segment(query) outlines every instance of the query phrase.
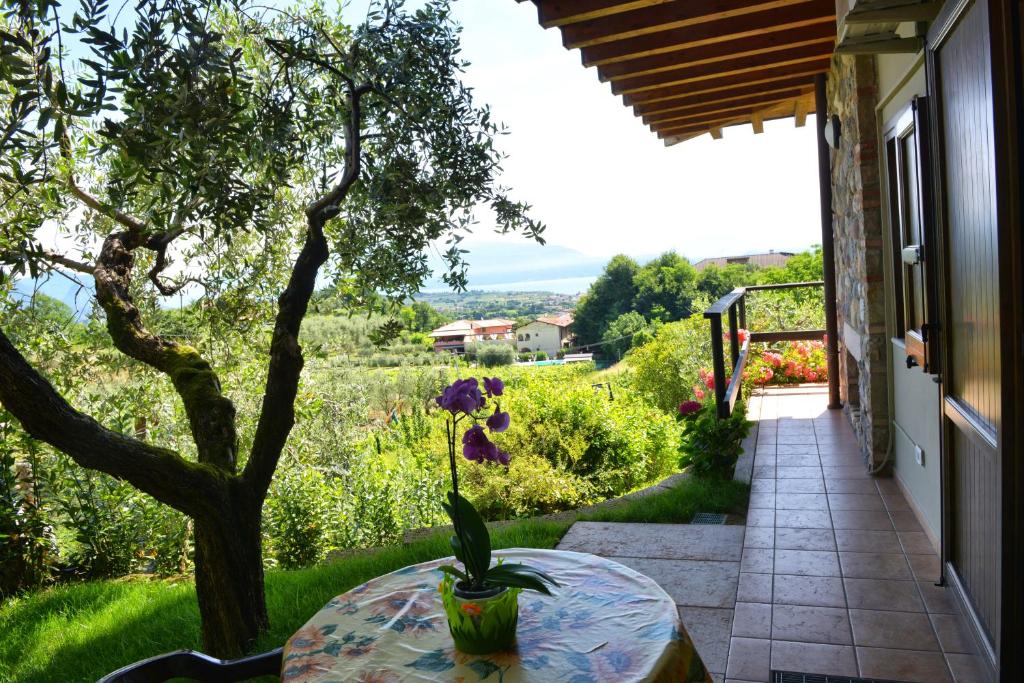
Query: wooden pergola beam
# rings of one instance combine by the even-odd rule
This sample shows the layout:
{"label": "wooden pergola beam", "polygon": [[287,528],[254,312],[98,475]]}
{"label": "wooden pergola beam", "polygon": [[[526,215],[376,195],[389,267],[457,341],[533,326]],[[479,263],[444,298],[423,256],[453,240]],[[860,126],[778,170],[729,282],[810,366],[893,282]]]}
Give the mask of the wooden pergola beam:
{"label": "wooden pergola beam", "polygon": [[808,75],[785,78],[771,82],[757,82],[746,85],[739,85],[723,90],[715,90],[704,92],[689,92],[681,96],[649,103],[635,105],[633,109],[636,116],[643,116],[686,109],[695,106],[725,102],[754,95],[764,95],[796,88],[803,90],[811,89],[813,76]]}
{"label": "wooden pergola beam", "polygon": [[702,0],[698,2],[691,0],[673,0],[673,1],[614,15],[562,26],[563,45],[568,49],[582,48],[656,33],[673,29],[704,24],[714,21],[731,19],[741,16],[789,6],[811,0]]}
{"label": "wooden pergola beam", "polygon": [[643,117],[643,122],[648,125],[664,123],[665,122],[682,120],[696,116],[701,116],[754,106],[765,106],[800,97],[804,92],[797,89],[790,89],[771,94],[764,94],[741,98],[728,102],[723,102],[701,105],[681,110],[670,111]]}
{"label": "wooden pergola beam", "polygon": [[[792,117],[795,103],[791,100],[766,107],[751,107],[734,112],[718,115],[712,115],[706,120],[695,122],[669,122],[657,127],[652,126],[658,137],[663,139],[691,133],[701,129],[707,130],[713,127],[723,128],[751,122],[755,116],[762,121]],[[807,93],[799,99],[811,101],[813,107],[814,93]]]}
{"label": "wooden pergola beam", "polygon": [[777,67],[759,72],[755,75],[745,73],[702,81],[699,85],[689,84],[670,86],[623,95],[624,102],[627,106],[668,100],[682,96],[719,91],[727,91],[739,86],[771,83],[793,77],[804,77],[809,81],[815,74],[829,71],[830,57],[818,60]]}
{"label": "wooden pergola beam", "polygon": [[739,74],[756,75],[779,67],[804,64],[830,58],[832,45],[825,46],[819,42],[772,53],[741,57],[725,61],[686,67],[612,82],[611,86],[613,94],[631,94],[670,86],[697,82]]}
{"label": "wooden pergola beam", "polygon": [[789,31],[771,31],[730,41],[672,51],[667,53],[599,66],[598,73],[601,81],[611,81],[669,71],[685,66],[693,66],[724,61],[741,57],[771,53],[812,44],[820,44],[831,49],[836,37],[835,27],[827,23],[820,23]]}
{"label": "wooden pergola beam", "polygon": [[546,0],[538,4],[538,12],[539,22],[545,29],[613,15],[666,3],[672,0]]}
{"label": "wooden pergola beam", "polygon": [[733,120],[737,117],[746,117],[766,108],[786,102],[792,102],[792,98],[785,100],[778,100],[766,102],[761,102],[740,106],[724,108],[720,110],[682,116],[677,118],[649,124],[650,129],[654,132],[662,130],[693,125],[706,125],[708,121]]}
{"label": "wooden pergola beam", "polygon": [[732,41],[769,32],[790,30],[823,23],[835,24],[835,8],[832,0],[808,0],[801,2],[754,13],[692,25],[586,47],[581,50],[584,66],[597,66],[675,51],[685,48]]}

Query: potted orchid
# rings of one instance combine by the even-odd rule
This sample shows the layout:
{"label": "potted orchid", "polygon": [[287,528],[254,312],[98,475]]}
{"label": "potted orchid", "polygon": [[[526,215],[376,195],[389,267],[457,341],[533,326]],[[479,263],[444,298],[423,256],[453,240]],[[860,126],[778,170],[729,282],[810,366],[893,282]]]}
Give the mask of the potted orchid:
{"label": "potted orchid", "polygon": [[[492,567],[490,537],[485,523],[473,505],[459,494],[456,451],[461,426],[468,426],[461,436],[462,456],[473,462],[508,465],[510,457],[488,438],[487,432],[501,433],[510,425],[510,413],[501,411],[498,399],[503,394],[504,384],[500,379],[484,377],[482,391],[477,378],[459,379],[446,388],[435,402],[449,414],[446,422],[448,452],[452,483],[447,502],[441,504],[452,521],[454,533],[450,540],[455,557],[462,566],[446,565],[439,568],[445,575],[439,587],[456,649],[469,654],[485,654],[509,648],[514,641],[518,616],[518,595],[524,588],[550,595],[550,587],[558,585],[556,581],[541,571],[523,564],[497,562]],[[487,406],[489,399],[494,401],[494,411],[488,415]]]}

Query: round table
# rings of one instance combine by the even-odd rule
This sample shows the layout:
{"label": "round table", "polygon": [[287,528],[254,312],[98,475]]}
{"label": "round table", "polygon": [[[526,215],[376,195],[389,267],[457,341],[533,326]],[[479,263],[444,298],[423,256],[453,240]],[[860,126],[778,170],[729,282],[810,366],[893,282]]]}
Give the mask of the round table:
{"label": "round table", "polygon": [[667,681],[712,683],[681,622],[674,602],[653,580],[621,564],[588,554],[536,549],[512,549],[493,553],[509,562],[525,562],[546,571],[562,585],[552,597],[525,590],[519,597],[520,614],[515,650],[479,656],[468,655],[455,651],[438,590],[442,575],[437,566],[452,562],[452,557],[411,566],[367,582],[335,598],[308,621],[285,645],[281,680],[291,683],[308,682],[396,683],[418,681],[521,683],[556,683]]}

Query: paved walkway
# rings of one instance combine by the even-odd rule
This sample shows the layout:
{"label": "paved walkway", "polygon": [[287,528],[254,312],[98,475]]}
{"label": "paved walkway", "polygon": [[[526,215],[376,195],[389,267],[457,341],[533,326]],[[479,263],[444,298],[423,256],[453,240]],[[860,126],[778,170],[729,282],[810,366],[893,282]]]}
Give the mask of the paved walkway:
{"label": "paved walkway", "polygon": [[751,417],[758,420],[748,527],[580,523],[573,526],[558,547],[598,554],[621,562],[653,577],[672,595],[704,661],[718,682],[767,682],[771,668],[809,673],[850,675],[932,683],[980,681],[976,659],[947,589],[935,586],[939,563],[927,538],[893,480],[871,478],[864,470],[850,426],[839,411],[828,411],[824,388],[805,387],[769,391],[750,400]]}

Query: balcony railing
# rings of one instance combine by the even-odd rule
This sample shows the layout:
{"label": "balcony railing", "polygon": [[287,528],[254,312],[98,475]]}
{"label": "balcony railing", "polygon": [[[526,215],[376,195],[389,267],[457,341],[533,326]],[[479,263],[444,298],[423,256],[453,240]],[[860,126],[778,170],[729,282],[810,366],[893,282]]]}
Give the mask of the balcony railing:
{"label": "balcony railing", "polygon": [[[717,414],[720,419],[729,417],[741,393],[742,377],[747,361],[750,343],[811,340],[820,340],[826,332],[822,329],[808,330],[786,330],[752,333],[741,344],[738,330],[746,328],[746,296],[748,292],[766,290],[781,290],[825,286],[823,281],[760,285],[737,288],[721,298],[705,311],[704,317],[710,321],[715,395]],[[723,315],[728,318],[728,334],[730,342],[731,378],[727,386],[724,348]],[[830,375],[830,382],[834,381]]]}

